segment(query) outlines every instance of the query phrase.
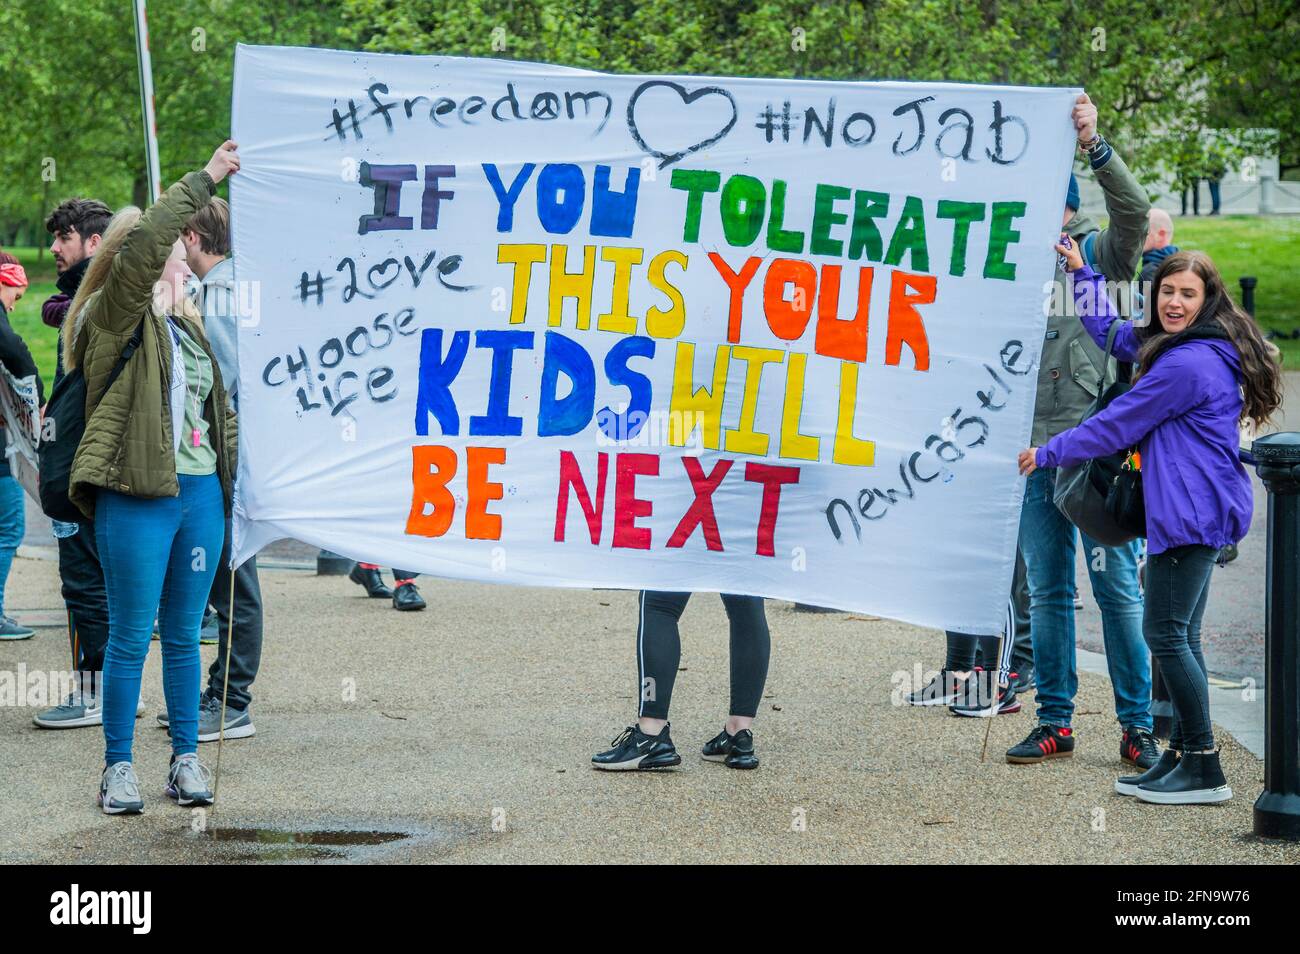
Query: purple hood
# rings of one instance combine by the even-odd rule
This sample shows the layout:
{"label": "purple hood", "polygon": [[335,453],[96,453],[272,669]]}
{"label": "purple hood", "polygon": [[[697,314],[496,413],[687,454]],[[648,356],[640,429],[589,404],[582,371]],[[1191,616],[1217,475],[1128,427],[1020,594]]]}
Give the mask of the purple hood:
{"label": "purple hood", "polygon": [[[1163,352],[1133,387],[1092,418],[1060,434],[1038,450],[1036,463],[1041,467],[1073,466],[1086,460],[1135,447],[1141,452],[1149,554],[1156,554],[1180,545],[1197,544],[1218,548],[1237,542],[1248,532],[1254,505],[1250,479],[1239,459],[1241,399],[1239,356],[1229,339],[1190,338]],[[1091,336],[1104,348],[1110,323],[1119,320],[1102,288],[1103,278],[1085,267],[1074,273],[1075,304]],[[1140,345],[1130,323],[1124,322],[1115,336],[1113,352],[1120,361],[1136,361]]]}

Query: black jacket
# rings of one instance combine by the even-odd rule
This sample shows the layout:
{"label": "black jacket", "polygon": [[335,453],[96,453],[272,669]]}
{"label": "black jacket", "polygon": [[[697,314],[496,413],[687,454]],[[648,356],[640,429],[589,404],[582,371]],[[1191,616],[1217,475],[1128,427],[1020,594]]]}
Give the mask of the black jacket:
{"label": "black jacket", "polygon": [[[86,258],[58,275],[55,283],[60,292],[47,300],[42,307],[42,319],[47,326],[60,329],[90,262],[90,258]],[[63,335],[59,335],[56,356],[56,364],[54,384],[57,385],[63,375],[62,344]]]}

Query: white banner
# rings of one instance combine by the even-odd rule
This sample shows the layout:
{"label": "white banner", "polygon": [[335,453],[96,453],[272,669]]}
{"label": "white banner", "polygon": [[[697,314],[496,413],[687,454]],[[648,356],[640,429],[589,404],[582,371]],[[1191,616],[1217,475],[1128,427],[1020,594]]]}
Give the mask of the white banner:
{"label": "white banner", "polygon": [[18,379],[0,364],[0,415],[3,419],[6,445],[4,453],[8,460],[11,474],[39,505],[39,463],[37,448],[40,438],[41,413],[35,375],[31,375]]}
{"label": "white banner", "polygon": [[243,163],[231,186],[240,324],[240,462],[235,531],[236,563],[276,538],[291,537],[364,561],[447,577],[541,585],[721,591],[783,598],[977,633],[1000,630],[1011,578],[1022,491],[1014,456],[1028,442],[1038,359],[1073,147],[1072,90],[933,84],[616,76],[528,63],[241,46],[236,55],[233,124]]}

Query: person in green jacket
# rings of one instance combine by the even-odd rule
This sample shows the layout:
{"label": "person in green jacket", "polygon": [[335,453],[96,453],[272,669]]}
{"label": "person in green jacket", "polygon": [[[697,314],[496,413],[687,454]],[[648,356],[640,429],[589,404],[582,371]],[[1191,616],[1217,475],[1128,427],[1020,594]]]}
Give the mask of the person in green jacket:
{"label": "person in green jacket", "polygon": [[142,671],[156,615],[159,619],[164,683],[173,752],[165,792],[182,806],[211,804],[210,774],[197,757],[199,687],[199,632],[208,594],[219,563],[236,466],[236,432],[233,414],[199,314],[183,288],[189,273],[179,235],[194,213],[209,203],[220,181],[240,168],[237,145],[227,140],[202,170],[188,173],[144,213],[133,207],[120,210],[113,218],[77,292],[63,326],[63,354],[68,372],[80,368],[86,383],[86,428],[72,463],[69,497],[93,522],[108,593],[109,629],[102,686],[106,753],[98,800],[106,814],[140,813],[144,807],[132,762],[132,744]]}

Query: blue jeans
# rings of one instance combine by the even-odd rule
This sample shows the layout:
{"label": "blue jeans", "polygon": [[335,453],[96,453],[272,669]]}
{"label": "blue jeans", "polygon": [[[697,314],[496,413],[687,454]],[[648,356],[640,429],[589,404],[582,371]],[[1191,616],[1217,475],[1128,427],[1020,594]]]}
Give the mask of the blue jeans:
{"label": "blue jeans", "polygon": [[0,476],[0,615],[4,614],[4,592],[14,555],[23,538],[25,531],[25,494],[19,482],[10,475]]}
{"label": "blue jeans", "polygon": [[202,476],[178,475],[180,490],[178,497],[140,498],[101,489],[96,502],[95,532],[106,585],[110,631],[104,660],[103,717],[107,765],[130,760],[143,665],[149,649],[155,615],[159,618],[165,695],[169,717],[173,753],[177,755],[196,752],[200,676],[199,633],[208,595],[219,564],[224,538],[224,500],[219,478],[215,474]]}
{"label": "blue jeans", "polygon": [[1137,576],[1138,542],[1107,548],[1079,533],[1053,503],[1056,469],[1039,469],[1028,477],[1020,525],[1020,545],[1025,559],[1030,595],[1031,630],[1037,683],[1037,703],[1039,724],[1070,727],[1077,685],[1074,603],[1076,536],[1082,536],[1093,590],[1102,618],[1104,645],[1119,724],[1151,730],[1153,724],[1150,712],[1151,684],[1150,662],[1142,631],[1143,603]]}

